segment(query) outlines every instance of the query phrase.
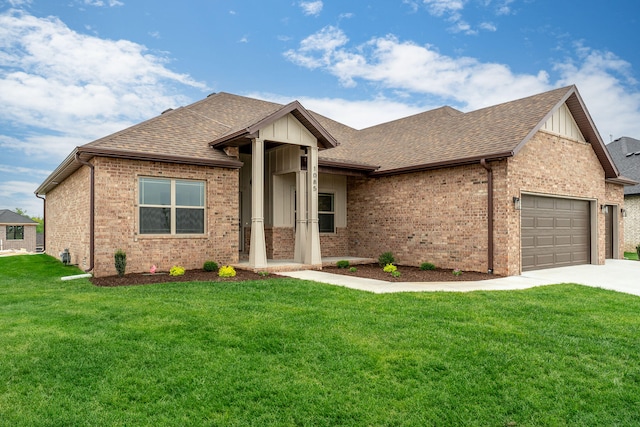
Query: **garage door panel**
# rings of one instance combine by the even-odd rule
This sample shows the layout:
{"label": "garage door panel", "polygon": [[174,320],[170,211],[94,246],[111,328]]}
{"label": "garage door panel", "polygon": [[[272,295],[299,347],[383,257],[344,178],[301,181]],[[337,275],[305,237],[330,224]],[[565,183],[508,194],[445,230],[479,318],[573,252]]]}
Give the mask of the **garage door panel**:
{"label": "garage door panel", "polygon": [[549,216],[550,217],[541,217],[535,218],[535,227],[538,228],[544,228],[553,229],[554,225],[554,218]]}
{"label": "garage door panel", "polygon": [[522,267],[523,271],[545,268],[590,263],[590,205],[588,201],[524,195],[522,199],[521,224],[521,247]]}

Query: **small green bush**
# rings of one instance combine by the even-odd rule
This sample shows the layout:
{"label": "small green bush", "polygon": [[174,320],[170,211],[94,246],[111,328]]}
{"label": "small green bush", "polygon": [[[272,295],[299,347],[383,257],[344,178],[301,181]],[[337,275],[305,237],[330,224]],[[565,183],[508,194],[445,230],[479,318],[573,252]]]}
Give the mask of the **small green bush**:
{"label": "small green bush", "polygon": [[385,265],[383,269],[383,271],[388,273],[392,273],[396,271],[397,271],[397,267],[394,265],[390,263],[386,265]]}
{"label": "small green bush", "polygon": [[349,261],[347,260],[338,260],[336,264],[338,268],[348,268],[350,265]]}
{"label": "small green bush", "polygon": [[214,261],[206,261],[203,266],[203,270],[210,272],[218,270],[218,264]]}
{"label": "small green bush", "polygon": [[219,277],[235,277],[236,273],[235,269],[231,266],[221,266],[218,272]]}
{"label": "small green bush", "polygon": [[458,276],[462,275],[462,271],[460,269],[456,269],[452,271],[454,276]]}
{"label": "small green bush", "polygon": [[396,270],[396,271],[391,272],[391,275],[396,278],[401,276],[401,272]]}
{"label": "small green bush", "polygon": [[356,267],[352,267],[348,270],[353,273],[357,272],[357,268]]}
{"label": "small green bush", "polygon": [[175,266],[171,267],[169,274],[171,276],[180,276],[185,274],[185,268],[180,266]]}
{"label": "small green bush", "polygon": [[115,252],[114,256],[115,266],[118,276],[120,277],[124,276],[126,268],[126,254],[123,250],[119,249]]}
{"label": "small green bush", "polygon": [[383,267],[389,264],[393,264],[395,262],[395,258],[391,252],[384,252],[379,256],[378,260],[379,266]]}
{"label": "small green bush", "polygon": [[420,266],[420,270],[424,271],[431,270],[435,270],[436,268],[437,267],[433,264],[428,262],[422,262]]}
{"label": "small green bush", "polygon": [[271,274],[267,271],[260,271],[259,273],[258,271],[258,275],[260,275],[262,277],[270,276],[268,275]]}

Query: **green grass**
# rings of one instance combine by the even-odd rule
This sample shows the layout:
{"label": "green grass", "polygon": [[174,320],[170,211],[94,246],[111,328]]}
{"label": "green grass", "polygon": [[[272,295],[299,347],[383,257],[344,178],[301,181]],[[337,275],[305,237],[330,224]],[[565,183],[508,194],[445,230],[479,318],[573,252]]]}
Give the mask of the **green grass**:
{"label": "green grass", "polygon": [[85,279],[61,281],[59,277],[79,272],[45,255],[0,258],[0,426],[178,425],[346,426],[443,426],[640,425],[640,297],[568,284],[505,292],[373,294],[321,284],[279,278],[243,283],[183,283],[99,289]]}
{"label": "green grass", "polygon": [[631,260],[639,260],[637,252],[624,252],[624,257]]}

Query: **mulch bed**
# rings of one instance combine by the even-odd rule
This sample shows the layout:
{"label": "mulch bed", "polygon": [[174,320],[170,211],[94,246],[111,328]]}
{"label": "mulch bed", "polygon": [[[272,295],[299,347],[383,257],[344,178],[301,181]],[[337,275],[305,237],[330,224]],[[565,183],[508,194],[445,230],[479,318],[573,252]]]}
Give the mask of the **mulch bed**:
{"label": "mulch bed", "polygon": [[[492,279],[500,276],[476,272],[464,272],[459,276],[455,276],[451,270],[439,269],[428,271],[423,271],[416,267],[399,266],[400,277],[393,277],[390,273],[385,273],[378,264],[366,264],[364,265],[355,265],[357,272],[351,272],[347,269],[343,269],[335,267],[323,267],[323,272],[346,275],[356,277],[369,278],[392,282],[434,282],[457,281],[472,281]],[[139,285],[173,282],[208,281],[209,282],[233,282],[255,280],[263,280],[279,276],[274,273],[265,276],[249,271],[237,269],[235,278],[220,278],[216,272],[209,272],[199,269],[197,270],[187,270],[183,276],[171,276],[167,273],[145,274],[139,273],[125,274],[122,278],[117,275],[90,279],[95,286],[107,287]]]}
{"label": "mulch bed", "polygon": [[213,282],[233,282],[253,280],[263,280],[274,276],[273,272],[267,276],[263,276],[253,272],[244,270],[236,269],[236,277],[223,278],[219,277],[217,271],[211,272],[205,271],[201,269],[195,270],[187,270],[184,275],[178,276],[171,276],[167,273],[158,273],[154,274],[142,273],[137,273],[125,274],[122,278],[117,275],[90,279],[93,284],[97,286],[108,287],[153,284],[157,283],[180,282],[202,281]]}
{"label": "mulch bed", "polygon": [[330,273],[346,275],[347,276],[362,277],[392,282],[436,282],[459,281],[475,281],[499,278],[500,276],[479,272],[463,271],[461,275],[455,276],[452,269],[421,270],[417,267],[403,266],[398,266],[398,271],[402,274],[398,277],[394,277],[389,273],[384,272],[382,268],[377,264],[365,264],[363,265],[353,265],[358,270],[353,273],[349,271],[349,268],[328,267],[324,267],[322,271]]}

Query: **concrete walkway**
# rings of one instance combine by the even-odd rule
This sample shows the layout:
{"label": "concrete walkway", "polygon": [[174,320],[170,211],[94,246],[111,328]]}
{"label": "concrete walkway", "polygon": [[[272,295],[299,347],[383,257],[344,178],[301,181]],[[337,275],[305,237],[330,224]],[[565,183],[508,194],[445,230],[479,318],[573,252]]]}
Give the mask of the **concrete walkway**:
{"label": "concrete walkway", "polygon": [[557,268],[527,272],[522,275],[480,281],[462,282],[389,282],[371,279],[358,278],[319,271],[303,271],[283,272],[278,274],[290,277],[330,284],[376,293],[436,291],[463,292],[482,290],[514,290],[559,283],[575,283],[593,287],[598,287],[640,296],[640,262],[625,260],[607,260],[605,265],[585,265]]}

